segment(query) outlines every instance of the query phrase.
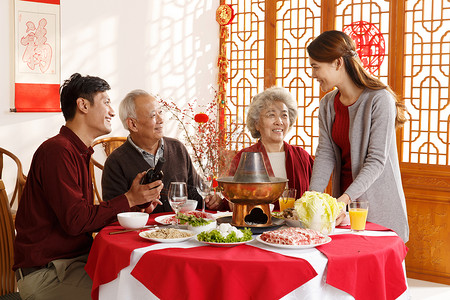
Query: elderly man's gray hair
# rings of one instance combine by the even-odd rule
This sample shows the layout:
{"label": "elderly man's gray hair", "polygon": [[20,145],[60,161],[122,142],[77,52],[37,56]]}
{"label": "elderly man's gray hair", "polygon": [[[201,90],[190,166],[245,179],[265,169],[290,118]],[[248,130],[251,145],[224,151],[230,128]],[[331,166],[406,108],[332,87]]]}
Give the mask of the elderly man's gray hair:
{"label": "elderly man's gray hair", "polygon": [[121,102],[119,108],[119,116],[124,128],[127,130],[129,129],[127,124],[127,120],[128,118],[132,118],[136,119],[137,118],[135,105],[135,99],[140,96],[152,96],[152,95],[145,91],[141,89],[137,89],[130,91],[124,98]]}

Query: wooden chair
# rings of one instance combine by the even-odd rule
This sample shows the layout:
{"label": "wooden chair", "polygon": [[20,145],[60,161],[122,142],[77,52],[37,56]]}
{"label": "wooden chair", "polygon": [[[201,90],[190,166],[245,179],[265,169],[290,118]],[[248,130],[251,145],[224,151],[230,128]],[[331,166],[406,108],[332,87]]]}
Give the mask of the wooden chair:
{"label": "wooden chair", "polygon": [[[3,177],[4,161],[4,157],[7,156],[12,159],[12,161],[16,164],[17,168],[17,172],[16,177],[14,190],[9,202],[10,207],[12,208],[17,199],[17,207],[21,198],[26,181],[27,177],[23,174],[23,170],[22,165],[20,161],[17,156],[3,148],[0,148],[0,179],[6,179]],[[12,210],[13,220],[15,219],[16,210],[14,209]]]}
{"label": "wooden chair", "polygon": [[[98,145],[102,147],[105,157],[109,156],[110,153],[118,147],[122,145],[127,139],[126,137],[108,137],[100,139],[94,141],[92,146],[93,148]],[[94,195],[94,203],[98,203],[102,202],[101,191],[98,186],[96,175],[97,170],[103,171],[103,164],[101,163],[92,156],[90,160],[90,165],[89,167],[93,185]]]}
{"label": "wooden chair", "polygon": [[19,293],[17,292],[15,275],[12,269],[14,262],[14,251],[13,244],[15,236],[15,230],[9,202],[3,181],[0,178],[0,253],[0,273],[1,277],[0,288],[0,299],[20,299]]}

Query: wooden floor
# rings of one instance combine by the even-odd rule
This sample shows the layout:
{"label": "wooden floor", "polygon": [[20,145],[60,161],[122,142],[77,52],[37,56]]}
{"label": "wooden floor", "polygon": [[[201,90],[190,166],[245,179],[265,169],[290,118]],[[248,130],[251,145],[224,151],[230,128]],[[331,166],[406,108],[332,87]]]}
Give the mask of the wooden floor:
{"label": "wooden floor", "polygon": [[450,285],[446,285],[425,281],[407,278],[408,284],[410,290],[411,300],[450,300]]}

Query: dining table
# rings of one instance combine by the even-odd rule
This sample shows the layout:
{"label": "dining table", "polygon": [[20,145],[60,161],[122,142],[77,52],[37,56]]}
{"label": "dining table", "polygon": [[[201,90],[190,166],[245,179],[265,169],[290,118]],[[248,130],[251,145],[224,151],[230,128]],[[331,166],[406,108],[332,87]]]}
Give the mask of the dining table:
{"label": "dining table", "polygon": [[[404,260],[408,249],[395,232],[377,224],[368,222],[363,232],[355,233],[347,226],[336,227],[329,242],[320,246],[292,247],[280,247],[263,243],[256,234],[251,241],[231,247],[221,246],[213,246],[200,242],[194,237],[180,242],[168,243],[153,242],[143,238],[139,234],[140,230],[117,234],[109,234],[124,229],[116,222],[103,228],[95,237],[85,269],[93,281],[92,299],[267,299],[315,299],[319,300],[360,299],[411,299],[407,284]],[[168,213],[150,215],[148,225],[157,224],[155,218]],[[215,216],[223,216],[222,212]]]}

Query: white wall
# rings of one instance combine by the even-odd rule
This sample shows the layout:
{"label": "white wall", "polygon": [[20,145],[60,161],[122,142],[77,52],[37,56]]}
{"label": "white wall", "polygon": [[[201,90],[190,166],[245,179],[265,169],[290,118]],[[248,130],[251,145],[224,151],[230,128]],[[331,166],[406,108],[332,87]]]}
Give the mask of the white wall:
{"label": "white wall", "polygon": [[[112,88],[109,93],[117,114],[119,102],[128,91],[139,88],[154,92],[177,103],[179,107],[184,107],[189,100],[198,99],[199,103],[211,101],[213,97],[211,86],[217,89],[217,69],[216,64],[219,45],[219,27],[215,19],[215,12],[221,0],[61,0],[61,83],[75,72],[102,77],[109,82]],[[13,113],[9,112],[14,102],[14,55],[13,51],[14,7],[14,0],[0,0],[0,146],[16,154],[23,163],[25,174],[27,174],[33,153],[44,140],[58,133],[60,128],[65,123],[61,113]],[[127,135],[117,115],[113,122],[113,132],[109,135]],[[12,166],[7,165],[4,175],[8,193],[12,193],[11,183],[7,178],[15,172]],[[177,137],[176,124],[169,121],[166,125],[166,135]]]}

